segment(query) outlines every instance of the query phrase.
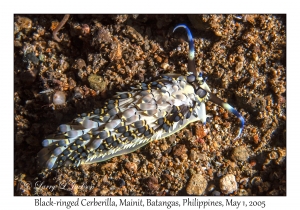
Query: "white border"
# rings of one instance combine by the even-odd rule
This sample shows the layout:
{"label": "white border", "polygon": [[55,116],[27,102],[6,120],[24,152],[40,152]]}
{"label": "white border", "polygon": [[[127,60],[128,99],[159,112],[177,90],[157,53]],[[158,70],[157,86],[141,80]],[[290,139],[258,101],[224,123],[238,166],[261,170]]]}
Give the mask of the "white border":
{"label": "white border", "polygon": [[[299,112],[297,109],[299,95],[297,86],[299,73],[299,33],[300,25],[298,9],[297,5],[287,1],[270,0],[232,1],[217,0],[209,1],[159,1],[155,0],[149,1],[122,1],[118,0],[110,1],[62,1],[53,0],[49,1],[25,0],[19,0],[15,1],[5,1],[1,3],[1,25],[0,42],[1,64],[0,68],[1,76],[0,88],[3,101],[1,99],[1,137],[0,141],[1,155],[1,180],[0,184],[1,204],[2,208],[14,206],[12,207],[30,208],[34,207],[34,200],[38,197],[33,197],[29,198],[13,196],[13,105],[13,18],[13,14],[18,13],[97,13],[160,13],[164,14],[183,13],[236,13],[240,14],[245,13],[287,13],[287,92],[288,103],[287,116],[287,155],[287,197],[230,197],[236,200],[246,201],[255,200],[264,200],[268,203],[265,209],[278,209],[288,207],[292,209],[297,209],[299,198],[298,190],[300,185],[297,179],[300,171],[298,157],[299,142],[297,130],[299,130],[297,117]],[[199,199],[222,200],[223,204],[228,197],[198,197]],[[186,197],[158,197],[162,200],[181,200]],[[69,200],[76,199],[71,197],[65,197],[53,198],[52,199],[58,200],[62,198]],[[114,207],[105,207],[105,209],[117,209]],[[140,207],[130,207],[130,209],[140,209]],[[99,209],[104,207],[91,207]],[[67,209],[64,206],[59,208]],[[230,209],[236,209],[232,207]]]}

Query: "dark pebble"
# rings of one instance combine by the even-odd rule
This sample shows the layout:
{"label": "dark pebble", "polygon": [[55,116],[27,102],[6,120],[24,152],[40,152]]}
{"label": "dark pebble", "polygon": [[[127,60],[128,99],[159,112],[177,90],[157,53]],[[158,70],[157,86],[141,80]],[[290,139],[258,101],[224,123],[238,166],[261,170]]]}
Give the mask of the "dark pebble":
{"label": "dark pebble", "polygon": [[120,187],[126,186],[124,185],[126,184],[125,181],[123,179],[119,179],[117,182],[117,186]]}
{"label": "dark pebble", "polygon": [[27,54],[24,58],[24,60],[28,62],[29,61],[33,62],[34,64],[38,64],[39,63],[39,59],[32,53]]}

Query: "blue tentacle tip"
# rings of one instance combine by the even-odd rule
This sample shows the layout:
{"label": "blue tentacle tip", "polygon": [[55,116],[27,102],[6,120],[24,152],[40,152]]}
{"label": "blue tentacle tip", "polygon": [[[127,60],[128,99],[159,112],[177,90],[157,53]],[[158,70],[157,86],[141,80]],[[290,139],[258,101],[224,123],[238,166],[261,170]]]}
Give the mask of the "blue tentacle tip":
{"label": "blue tentacle tip", "polygon": [[186,31],[188,36],[189,48],[189,60],[194,60],[195,52],[194,46],[193,39],[191,32],[188,27],[184,24],[181,24],[177,25],[173,30],[173,34],[175,30],[179,28],[184,28]]}
{"label": "blue tentacle tip", "polygon": [[185,30],[189,30],[189,28],[184,24],[181,24],[177,25],[173,30],[173,34],[176,29],[181,27],[187,29]]}
{"label": "blue tentacle tip", "polygon": [[173,34],[175,30],[179,28],[185,28],[185,29],[187,32],[189,42],[193,41],[193,38],[190,30],[187,26],[183,24],[181,24],[177,25],[173,30]]}
{"label": "blue tentacle tip", "polygon": [[233,114],[237,117],[239,118],[240,122],[240,127],[238,135],[236,136],[234,140],[239,139],[243,130],[245,121],[241,114],[235,109],[227,103],[223,103],[223,107]]}
{"label": "blue tentacle tip", "polygon": [[239,114],[240,126],[239,132],[237,136],[236,136],[234,140],[238,139],[239,138],[240,138],[242,132],[244,127],[244,118],[238,113]]}

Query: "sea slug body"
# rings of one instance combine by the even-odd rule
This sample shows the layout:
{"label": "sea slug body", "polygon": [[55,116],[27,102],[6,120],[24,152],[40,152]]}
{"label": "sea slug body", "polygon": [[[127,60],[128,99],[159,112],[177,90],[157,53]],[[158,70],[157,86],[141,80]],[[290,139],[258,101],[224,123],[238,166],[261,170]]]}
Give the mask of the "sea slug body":
{"label": "sea slug body", "polygon": [[38,162],[41,167],[49,169],[71,165],[77,166],[81,164],[86,164],[104,161],[116,156],[132,152],[154,140],[164,138],[177,132],[192,122],[201,120],[204,125],[206,122],[206,102],[211,101],[221,106],[239,118],[240,122],[240,128],[236,139],[240,137],[244,126],[244,120],[237,110],[212,94],[210,89],[201,74],[198,74],[195,68],[193,39],[190,30],[184,25],[177,25],[173,31],[183,27],[187,32],[189,43],[189,61],[188,66],[189,72],[187,75],[171,74],[163,75],[158,80],[148,83],[142,83],[137,87],[133,88],[130,92],[123,92],[117,93],[114,97],[107,100],[102,108],[97,109],[90,113],[84,113],[70,123],[59,126],[57,133],[46,139],[41,143],[44,147],[38,154]]}

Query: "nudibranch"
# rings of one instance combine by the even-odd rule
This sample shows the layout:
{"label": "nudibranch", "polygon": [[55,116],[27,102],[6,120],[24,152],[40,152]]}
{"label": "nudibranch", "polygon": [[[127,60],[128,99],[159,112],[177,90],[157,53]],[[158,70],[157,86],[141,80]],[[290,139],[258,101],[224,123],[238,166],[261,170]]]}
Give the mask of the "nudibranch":
{"label": "nudibranch", "polygon": [[107,100],[102,108],[96,109],[90,113],[84,113],[70,123],[60,125],[56,133],[42,142],[43,148],[38,154],[38,162],[41,167],[49,169],[65,166],[95,163],[107,160],[113,157],[132,152],[154,140],[162,139],[175,133],[182,129],[191,122],[200,121],[205,124],[207,119],[206,110],[206,102],[211,101],[219,105],[240,119],[240,126],[238,134],[235,139],[240,138],[244,124],[244,119],[239,112],[230,105],[224,102],[212,93],[201,73],[197,73],[195,65],[195,53],[192,34],[186,25],[179,25],[174,28],[173,32],[179,28],[183,28],[187,31],[189,45],[188,68],[189,73],[187,75],[173,74],[162,75],[160,79],[149,83],[142,83],[128,92],[119,92],[113,97]]}

